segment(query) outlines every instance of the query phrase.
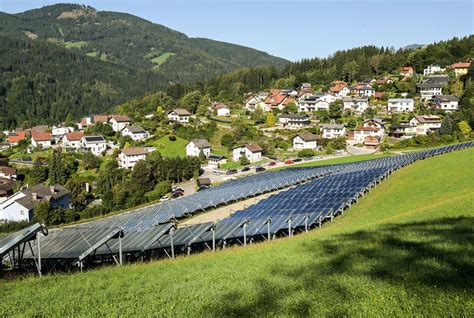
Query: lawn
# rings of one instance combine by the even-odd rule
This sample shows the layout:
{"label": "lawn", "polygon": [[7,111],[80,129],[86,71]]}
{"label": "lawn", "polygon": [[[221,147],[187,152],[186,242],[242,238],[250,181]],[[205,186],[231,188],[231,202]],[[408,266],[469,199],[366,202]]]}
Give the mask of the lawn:
{"label": "lawn", "polygon": [[393,153],[387,152],[383,153],[374,154],[358,155],[353,155],[333,158],[331,159],[322,159],[319,161],[305,162],[301,163],[278,168],[279,169],[283,169],[289,167],[302,167],[317,166],[324,165],[339,164],[344,163],[355,162],[367,160],[380,158],[393,155]]}
{"label": "lawn", "polygon": [[176,157],[186,157],[186,152],[185,148],[188,142],[187,140],[177,137],[175,141],[169,140],[169,135],[162,137],[158,139],[151,139],[147,141],[147,146],[151,146],[156,147],[163,157],[169,157],[167,158]]}
{"label": "lawn", "polygon": [[69,49],[72,48],[77,48],[79,49],[87,45],[88,43],[85,41],[75,41],[77,42],[71,41],[66,41],[65,43],[64,41],[64,46]]}
{"label": "lawn", "polygon": [[175,53],[165,52],[167,53],[164,53],[151,59],[151,61],[156,65],[152,68],[155,70],[158,70],[160,65],[161,65],[167,61],[167,59],[175,55]]}
{"label": "lawn", "polygon": [[473,296],[473,271],[474,185],[474,148],[423,160],[397,171],[344,215],[316,230],[295,237],[241,247],[229,248],[216,254],[206,253],[171,260],[104,268],[80,274],[51,276],[40,279],[36,277],[0,282],[0,316],[146,316],[205,317],[319,316],[393,317],[408,316],[447,317],[472,317],[474,313]]}

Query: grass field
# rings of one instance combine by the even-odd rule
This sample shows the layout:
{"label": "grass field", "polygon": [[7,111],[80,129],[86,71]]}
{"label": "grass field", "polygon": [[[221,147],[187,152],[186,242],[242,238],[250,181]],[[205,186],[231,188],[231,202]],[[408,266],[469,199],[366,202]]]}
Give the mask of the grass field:
{"label": "grass field", "polygon": [[388,317],[411,316],[442,317],[472,317],[474,313],[473,279],[474,177],[474,148],[420,161],[396,172],[342,216],[316,230],[287,239],[252,245],[242,248],[235,247],[213,254],[207,253],[171,260],[129,265],[122,268],[110,267],[81,274],[52,276],[41,279],[34,277],[11,281],[0,281],[0,315],[9,317],[14,315],[29,316],[204,316],[208,317],[239,316],[327,316]]}
{"label": "grass field", "polygon": [[147,145],[150,146],[156,147],[163,157],[169,157],[167,158],[176,157],[186,157],[186,152],[185,148],[188,142],[187,140],[177,137],[175,141],[170,141],[168,136],[164,136],[158,139],[151,139],[147,141]]}
{"label": "grass field", "polygon": [[165,52],[167,53],[164,53],[159,56],[152,58],[151,61],[156,65],[152,68],[155,70],[158,70],[160,65],[161,65],[166,62],[169,58],[175,55],[175,53]]}
{"label": "grass field", "polygon": [[77,48],[79,49],[86,46],[88,43],[85,41],[75,41],[77,42],[70,41],[66,41],[65,43],[64,41],[64,46],[69,49],[70,48]]}

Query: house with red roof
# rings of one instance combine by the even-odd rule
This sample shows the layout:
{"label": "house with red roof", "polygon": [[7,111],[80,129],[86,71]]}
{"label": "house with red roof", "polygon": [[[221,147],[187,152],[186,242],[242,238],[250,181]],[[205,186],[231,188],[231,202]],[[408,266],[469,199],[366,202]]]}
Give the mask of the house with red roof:
{"label": "house with red roof", "polygon": [[400,73],[399,74],[403,79],[407,79],[413,77],[414,73],[414,71],[413,67],[409,66],[405,66],[400,69]]}
{"label": "house with red roof", "polygon": [[62,142],[62,146],[66,149],[77,150],[81,148],[81,140],[84,136],[84,134],[81,130],[77,132],[71,132],[64,135],[61,142]]}
{"label": "house with red roof", "polygon": [[456,76],[460,76],[465,75],[468,73],[471,63],[469,62],[458,62],[460,63],[455,63],[451,65],[451,69],[454,71]]}
{"label": "house with red roof", "polygon": [[52,144],[52,134],[48,132],[38,133],[36,133],[32,132],[32,134],[31,143],[33,147],[49,148]]}
{"label": "house with red roof", "polygon": [[348,86],[345,82],[339,81],[337,81],[333,83],[333,86],[329,89],[331,93],[340,98],[345,97],[350,94],[350,90]]}
{"label": "house with red roof", "polygon": [[[273,94],[269,96],[265,99],[265,104],[267,109],[277,109],[282,110],[286,106],[285,102],[288,98],[288,96],[280,93],[279,91],[277,94]],[[276,92],[280,90],[272,90],[272,92],[274,91]]]}
{"label": "house with red roof", "polygon": [[26,140],[26,132],[24,131],[20,131],[22,132],[13,133],[13,134],[8,136],[7,141],[11,146],[15,146],[18,145],[19,142],[23,140]]}

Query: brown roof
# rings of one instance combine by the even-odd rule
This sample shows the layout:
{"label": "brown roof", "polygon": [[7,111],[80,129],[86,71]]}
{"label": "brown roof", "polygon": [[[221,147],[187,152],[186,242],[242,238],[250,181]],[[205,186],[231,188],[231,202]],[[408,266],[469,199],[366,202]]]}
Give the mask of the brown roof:
{"label": "brown roof", "polygon": [[214,103],[213,106],[213,108],[217,110],[218,109],[229,108],[226,104],[222,103]]}
{"label": "brown roof", "polygon": [[195,139],[190,142],[192,142],[200,149],[207,148],[211,148],[211,146],[209,142],[205,139]]}
{"label": "brown roof", "polygon": [[181,108],[176,108],[171,110],[167,113],[175,112],[177,115],[182,116],[187,116],[191,115],[190,112],[185,109]]}
{"label": "brown roof", "polygon": [[452,70],[453,69],[462,68],[469,68],[471,63],[467,62],[458,62],[460,63],[455,63],[451,65]]}
{"label": "brown roof", "polygon": [[76,141],[82,139],[82,138],[84,135],[85,134],[81,131],[77,131],[79,132],[74,132],[68,133],[65,135],[66,139],[70,141]]}
{"label": "brown roof", "polygon": [[36,141],[50,141],[52,140],[52,136],[51,133],[32,133],[32,139]]}
{"label": "brown roof", "polygon": [[[69,190],[60,185],[46,186],[43,184],[38,184],[29,188],[21,191],[25,194],[25,197],[15,200],[20,204],[30,210],[34,208],[38,203],[45,200],[49,201],[52,199],[58,199],[66,195],[70,194]],[[37,199],[33,201],[33,193],[36,193]]]}
{"label": "brown roof", "polygon": [[431,115],[424,116],[422,115],[416,115],[415,118],[421,123],[440,123],[441,121],[440,117],[439,116]]}
{"label": "brown roof", "polygon": [[32,134],[37,133],[44,133],[48,128],[48,126],[44,125],[39,125],[41,126],[36,126],[32,128],[31,129]]}
{"label": "brown roof", "polygon": [[259,145],[255,144],[246,144],[245,147],[250,150],[250,151],[254,153],[257,152],[262,152],[263,150]]}
{"label": "brown roof", "polygon": [[301,133],[296,136],[298,136],[302,139],[307,142],[314,141],[318,140],[317,139],[317,135],[315,135],[311,133]]}
{"label": "brown roof", "polygon": [[93,118],[93,122],[95,123],[100,122],[105,123],[103,122],[108,122],[110,117],[111,116],[105,115],[95,115]]}
{"label": "brown roof", "polygon": [[17,172],[15,168],[7,166],[0,166],[0,172],[4,173],[3,174],[8,176],[12,175],[16,175]]}
{"label": "brown roof", "polygon": [[111,119],[115,119],[118,122],[130,122],[130,118],[128,116],[124,115],[113,115],[112,114]]}
{"label": "brown roof", "polygon": [[130,148],[124,149],[123,148],[122,153],[127,156],[140,155],[146,155],[147,153],[146,149],[141,147],[134,147]]}

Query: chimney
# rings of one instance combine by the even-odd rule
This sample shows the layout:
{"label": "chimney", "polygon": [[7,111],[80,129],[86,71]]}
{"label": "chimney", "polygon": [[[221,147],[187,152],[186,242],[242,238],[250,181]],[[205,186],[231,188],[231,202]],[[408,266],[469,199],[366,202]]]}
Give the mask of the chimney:
{"label": "chimney", "polygon": [[37,194],[38,193],[34,192],[32,194],[32,199],[33,201],[37,201]]}
{"label": "chimney", "polygon": [[54,185],[51,185],[50,188],[51,193],[54,194],[55,193],[55,189]]}

